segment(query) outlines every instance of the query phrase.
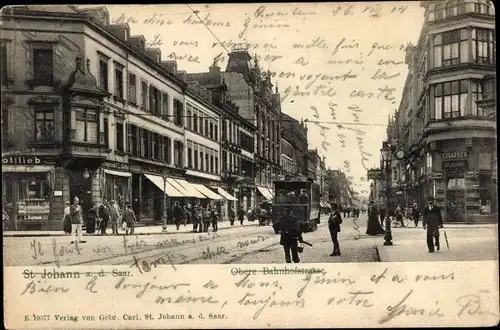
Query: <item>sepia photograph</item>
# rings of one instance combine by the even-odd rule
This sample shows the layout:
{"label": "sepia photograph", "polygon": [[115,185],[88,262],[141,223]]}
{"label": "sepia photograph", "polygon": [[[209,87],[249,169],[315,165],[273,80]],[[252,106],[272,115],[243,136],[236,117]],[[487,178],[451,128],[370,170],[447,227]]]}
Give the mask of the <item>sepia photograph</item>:
{"label": "sepia photograph", "polygon": [[[175,271],[184,265],[232,265],[231,275],[246,275],[248,266],[258,264],[261,274],[284,274],[291,269],[323,273],[330,264],[357,265],[441,262],[498,262],[498,223],[495,6],[491,0],[449,0],[445,1],[132,5],[17,5],[2,7],[0,20],[3,253],[4,267],[20,267],[19,279],[39,276],[43,279],[73,279],[72,266],[114,266],[110,275],[125,278],[160,268]],[[196,268],[197,272],[208,273],[210,268]],[[32,283],[23,292],[36,291]]]}

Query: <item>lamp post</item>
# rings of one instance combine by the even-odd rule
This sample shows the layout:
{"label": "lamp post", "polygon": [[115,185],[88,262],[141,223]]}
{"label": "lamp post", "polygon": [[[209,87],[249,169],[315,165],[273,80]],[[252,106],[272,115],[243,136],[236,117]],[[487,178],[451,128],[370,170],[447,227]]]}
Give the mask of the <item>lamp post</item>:
{"label": "lamp post", "polygon": [[163,194],[163,207],[162,226],[162,232],[167,232],[167,200],[166,196],[167,177],[165,169],[163,172],[163,181],[164,185]]}
{"label": "lamp post", "polygon": [[390,206],[391,179],[391,166],[392,152],[392,148],[388,142],[384,140],[383,145],[381,150],[381,154],[384,168],[385,172],[386,190],[386,203],[385,207],[386,207],[385,230],[384,241],[385,239],[384,245],[389,246],[393,245],[392,241],[391,222],[389,214]]}

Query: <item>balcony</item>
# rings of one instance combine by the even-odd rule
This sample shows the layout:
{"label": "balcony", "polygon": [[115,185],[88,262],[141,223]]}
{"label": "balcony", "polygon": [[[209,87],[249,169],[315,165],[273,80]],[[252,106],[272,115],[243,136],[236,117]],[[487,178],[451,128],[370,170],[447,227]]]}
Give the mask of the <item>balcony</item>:
{"label": "balcony", "polygon": [[458,138],[496,138],[496,122],[494,119],[485,117],[469,116],[470,117],[453,118],[453,119],[434,121],[428,121],[424,129],[423,139],[429,136],[428,142]]}
{"label": "balcony", "polygon": [[67,154],[72,157],[91,158],[96,158],[104,160],[106,159],[110,150],[106,147],[105,134],[100,132],[94,141],[82,141],[77,135],[77,129],[71,129],[68,144]]}

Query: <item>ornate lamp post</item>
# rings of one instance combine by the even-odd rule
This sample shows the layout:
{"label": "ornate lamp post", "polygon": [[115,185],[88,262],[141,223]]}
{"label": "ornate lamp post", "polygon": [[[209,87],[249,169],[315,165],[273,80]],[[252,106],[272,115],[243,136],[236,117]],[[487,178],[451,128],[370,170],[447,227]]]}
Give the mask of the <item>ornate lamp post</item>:
{"label": "ornate lamp post", "polygon": [[381,150],[381,154],[384,168],[385,172],[386,194],[386,205],[385,232],[384,241],[385,239],[384,245],[387,246],[393,245],[392,241],[391,222],[389,214],[390,207],[391,173],[392,147],[387,141],[383,141],[383,146]]}

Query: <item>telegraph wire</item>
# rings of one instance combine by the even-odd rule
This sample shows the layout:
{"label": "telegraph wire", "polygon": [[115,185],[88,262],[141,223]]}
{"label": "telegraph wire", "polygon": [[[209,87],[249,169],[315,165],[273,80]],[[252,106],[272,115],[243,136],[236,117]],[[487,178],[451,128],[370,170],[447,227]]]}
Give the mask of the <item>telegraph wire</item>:
{"label": "telegraph wire", "polygon": [[226,51],[226,52],[229,56],[230,52],[219,39],[205,23],[200,17],[198,14],[200,12],[197,10],[193,10],[189,4],[186,4],[189,8],[196,16],[200,21],[207,29],[212,35]]}

